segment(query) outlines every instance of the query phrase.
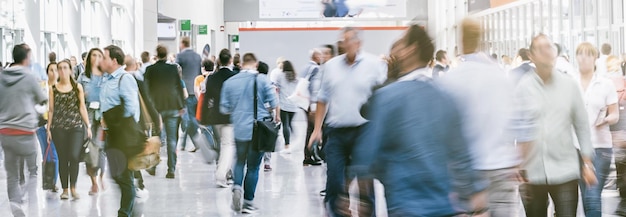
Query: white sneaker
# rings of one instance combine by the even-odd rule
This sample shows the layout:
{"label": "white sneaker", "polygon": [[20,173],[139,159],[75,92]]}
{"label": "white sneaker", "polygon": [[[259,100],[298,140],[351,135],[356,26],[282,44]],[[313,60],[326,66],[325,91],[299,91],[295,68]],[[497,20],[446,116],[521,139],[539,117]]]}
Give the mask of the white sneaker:
{"label": "white sneaker", "polygon": [[146,189],[142,189],[144,190],[137,188],[136,191],[136,198],[148,198],[149,196],[149,191]]}
{"label": "white sneaker", "polygon": [[226,188],[230,187],[230,185],[227,181],[223,180],[225,181],[220,180],[216,180],[216,183],[218,187],[222,188]]}
{"label": "white sneaker", "polygon": [[291,154],[291,149],[284,149],[279,152],[282,154]]}
{"label": "white sneaker", "polygon": [[253,203],[249,201],[245,201],[243,206],[242,213],[247,214],[253,214],[257,213],[259,209],[253,205]]}

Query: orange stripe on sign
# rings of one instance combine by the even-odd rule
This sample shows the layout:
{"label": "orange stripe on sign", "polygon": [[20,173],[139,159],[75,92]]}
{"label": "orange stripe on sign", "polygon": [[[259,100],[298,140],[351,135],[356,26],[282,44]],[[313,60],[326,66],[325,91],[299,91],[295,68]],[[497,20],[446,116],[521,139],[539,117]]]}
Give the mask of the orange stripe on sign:
{"label": "orange stripe on sign", "polygon": [[[239,31],[336,31],[341,29],[341,27],[295,27],[291,28],[239,28]],[[405,30],[409,27],[403,26],[395,26],[391,27],[358,27],[362,30]]]}

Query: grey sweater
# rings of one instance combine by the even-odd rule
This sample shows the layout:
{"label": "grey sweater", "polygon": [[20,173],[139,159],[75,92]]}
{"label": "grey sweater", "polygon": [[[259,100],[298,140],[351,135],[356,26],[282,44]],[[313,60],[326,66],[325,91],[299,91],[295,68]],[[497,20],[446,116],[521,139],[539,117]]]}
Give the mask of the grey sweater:
{"label": "grey sweater", "polygon": [[38,115],[35,109],[35,104],[44,104],[48,99],[42,91],[36,77],[30,71],[27,67],[19,66],[14,66],[0,72],[0,129],[14,129],[28,131],[33,131],[37,128],[38,120]]}

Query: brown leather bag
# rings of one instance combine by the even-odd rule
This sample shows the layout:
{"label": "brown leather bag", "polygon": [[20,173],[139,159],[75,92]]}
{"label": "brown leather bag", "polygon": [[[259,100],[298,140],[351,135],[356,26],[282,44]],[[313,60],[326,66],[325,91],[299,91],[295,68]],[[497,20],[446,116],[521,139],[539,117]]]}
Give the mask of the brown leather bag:
{"label": "brown leather bag", "polygon": [[141,110],[143,122],[146,126],[145,127],[146,135],[149,135],[145,142],[144,151],[132,157],[128,161],[128,169],[134,171],[151,168],[159,164],[161,160],[160,157],[161,139],[157,136],[152,136],[151,134],[154,123],[150,116],[145,103],[140,93],[139,95]]}

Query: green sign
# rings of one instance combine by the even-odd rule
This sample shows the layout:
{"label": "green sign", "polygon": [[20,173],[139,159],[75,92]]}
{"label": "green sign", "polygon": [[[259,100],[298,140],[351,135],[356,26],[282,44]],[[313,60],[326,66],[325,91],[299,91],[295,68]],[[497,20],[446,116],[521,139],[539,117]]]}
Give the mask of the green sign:
{"label": "green sign", "polygon": [[191,21],[189,20],[181,20],[180,23],[181,27],[181,31],[191,31]]}
{"label": "green sign", "polygon": [[207,35],[208,33],[208,25],[199,25],[198,28],[198,34],[201,35]]}
{"label": "green sign", "polygon": [[239,35],[233,35],[232,38],[232,42],[239,42]]}

